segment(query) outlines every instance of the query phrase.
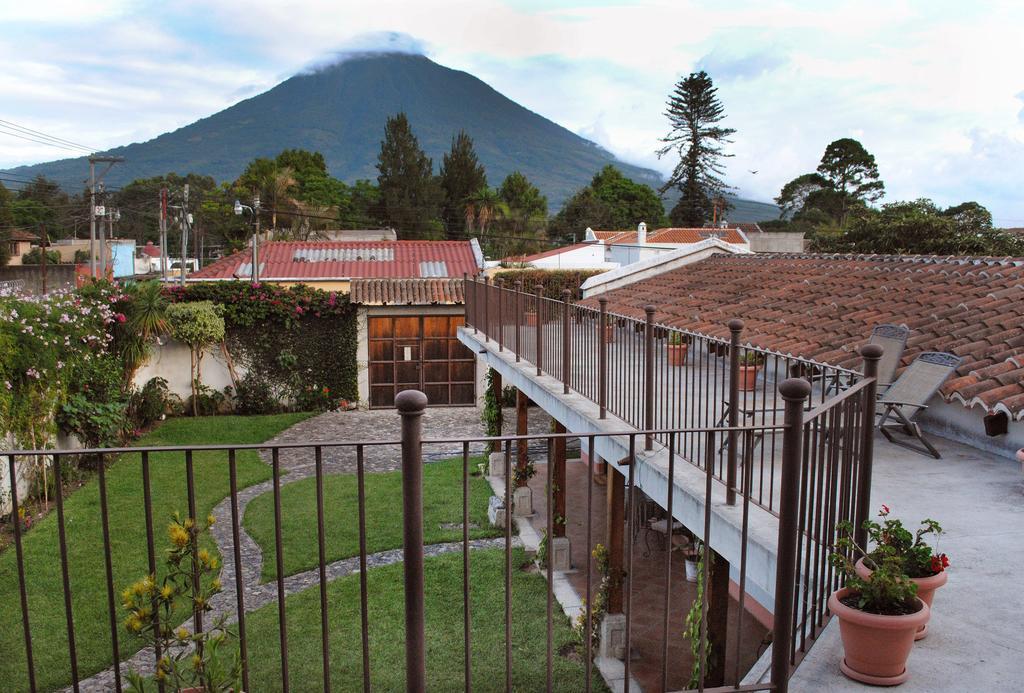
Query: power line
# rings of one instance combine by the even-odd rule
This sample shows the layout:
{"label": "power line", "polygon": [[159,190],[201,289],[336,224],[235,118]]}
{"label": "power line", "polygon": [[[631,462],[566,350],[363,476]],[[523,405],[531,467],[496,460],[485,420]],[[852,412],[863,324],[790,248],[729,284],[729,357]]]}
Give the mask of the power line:
{"label": "power line", "polygon": [[53,136],[46,133],[23,126],[8,120],[0,119],[0,125],[55,142],[61,144],[89,151],[89,152],[98,151],[96,147],[89,147],[64,138]]}
{"label": "power line", "polygon": [[[79,153],[79,148],[67,146],[46,140],[33,137],[13,131],[8,131],[2,128],[6,126],[0,125],[0,134],[7,135],[38,144],[50,146],[64,150]],[[91,150],[83,150],[87,153]]]}

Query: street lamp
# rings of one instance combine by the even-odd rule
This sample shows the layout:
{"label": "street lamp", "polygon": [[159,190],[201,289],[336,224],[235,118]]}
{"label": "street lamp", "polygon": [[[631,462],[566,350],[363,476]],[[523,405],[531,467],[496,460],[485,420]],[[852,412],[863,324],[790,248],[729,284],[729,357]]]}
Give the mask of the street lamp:
{"label": "street lamp", "polygon": [[253,237],[251,262],[252,266],[251,276],[251,280],[254,284],[259,281],[259,261],[258,257],[259,233],[259,220],[260,200],[257,195],[253,200],[253,206],[244,205],[236,198],[233,209],[236,216],[241,216],[246,209],[253,217],[255,221],[255,232]]}

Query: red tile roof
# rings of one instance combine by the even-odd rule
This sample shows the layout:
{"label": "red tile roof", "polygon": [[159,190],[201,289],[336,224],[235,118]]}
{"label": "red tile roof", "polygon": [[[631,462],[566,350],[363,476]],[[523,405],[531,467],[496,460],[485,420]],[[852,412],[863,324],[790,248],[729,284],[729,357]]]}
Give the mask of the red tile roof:
{"label": "red tile roof", "polygon": [[415,305],[464,304],[463,279],[356,279],[351,282],[350,299],[352,303],[370,305]]}
{"label": "red tile roof", "polygon": [[152,241],[149,241],[140,249],[143,254],[149,257],[159,258],[161,254],[158,246],[154,245]]}
{"label": "red tile roof", "polygon": [[[273,241],[260,244],[259,250],[260,278],[267,281],[316,281],[381,277],[393,278],[462,277],[464,273],[475,275],[480,271],[471,241],[339,241],[305,242]],[[251,251],[247,249],[218,261],[188,276],[190,280],[234,279],[251,276]]]}
{"label": "red tile roof", "polygon": [[12,229],[9,234],[9,240],[13,242],[27,242],[39,240],[39,236],[20,229]]}
{"label": "red tile roof", "polygon": [[[670,227],[647,232],[647,243],[654,244],[660,243],[673,244],[681,244],[698,243],[708,238],[717,237],[726,242],[736,244],[743,244],[747,242],[736,228],[721,229],[717,228],[690,228]],[[637,233],[634,229],[620,231],[594,231],[596,238],[608,244],[637,244]]]}
{"label": "red tile roof", "polygon": [[[727,320],[738,316],[745,321],[744,338],[754,345],[841,366],[860,368],[857,349],[866,341],[873,326],[884,323],[904,324],[912,330],[903,359],[904,366],[922,351],[949,351],[964,358],[955,376],[943,385],[942,394],[969,407],[978,406],[989,412],[1003,411],[1018,420],[1024,420],[1024,259],[906,256],[764,255],[720,255],[605,293],[611,311],[640,318],[647,303],[657,306],[656,322],[728,338]],[[583,301],[596,307],[596,297]]]}

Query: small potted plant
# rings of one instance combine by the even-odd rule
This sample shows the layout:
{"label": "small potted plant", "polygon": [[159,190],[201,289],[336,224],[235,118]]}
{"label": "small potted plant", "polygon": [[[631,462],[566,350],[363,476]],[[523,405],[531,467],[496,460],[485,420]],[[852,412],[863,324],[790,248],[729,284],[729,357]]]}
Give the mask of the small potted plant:
{"label": "small potted plant", "polygon": [[756,351],[746,350],[739,358],[739,376],[738,378],[739,390],[743,392],[750,392],[756,389],[757,380],[758,374],[764,362],[764,356]]}
{"label": "small potted plant", "polygon": [[669,365],[681,367],[685,365],[689,343],[689,337],[680,332],[673,331],[669,333],[668,354]]}
{"label": "small potted plant", "polygon": [[872,685],[891,686],[901,684],[908,679],[907,663],[918,629],[928,621],[929,608],[917,595],[917,586],[903,571],[903,560],[892,548],[883,544],[872,552],[875,568],[869,579],[859,576],[852,557],[864,557],[868,553],[852,539],[852,524],[844,522],[837,526],[840,534],[830,558],[832,564],[846,575],[846,585],[832,594],[828,602],[828,609],[838,618],[845,656],[839,669],[851,679]]}
{"label": "small potted plant", "polygon": [[698,582],[699,570],[699,562],[703,552],[703,546],[700,540],[694,538],[683,550],[684,559],[685,575],[687,581],[693,583]]}
{"label": "small potted plant", "polygon": [[[155,575],[147,575],[122,591],[122,603],[128,614],[123,624],[130,634],[146,638],[151,646],[161,645],[161,657],[152,676],[156,683],[170,690],[197,693],[237,691],[240,687],[241,665],[237,652],[227,641],[234,636],[226,628],[226,615],[219,616],[201,632],[192,632],[183,625],[173,627],[189,614],[211,612],[211,598],[221,591],[218,560],[206,549],[199,547],[201,535],[212,526],[214,519],[211,514],[202,530],[192,518],[181,519],[176,513],[167,528],[171,546],[167,552],[166,573],[159,581]],[[137,672],[129,671],[130,691],[150,691],[145,679]],[[198,588],[193,581],[197,572],[199,577]],[[234,649],[233,657],[225,657]]]}
{"label": "small potted plant", "polygon": [[536,326],[538,322],[537,310],[524,310],[525,324],[528,326]]}
{"label": "small potted plant", "polygon": [[[915,533],[908,531],[899,519],[889,519],[890,508],[883,504],[879,513],[882,522],[866,521],[865,526],[872,541],[878,548],[857,562],[855,567],[859,576],[869,580],[879,560],[879,551],[882,546],[901,559],[904,573],[917,585],[917,595],[931,610],[935,591],[947,582],[946,569],[949,565],[949,557],[944,553],[938,553],[924,538],[930,535],[939,536],[944,532],[938,522],[926,518]],[[914,638],[919,641],[926,636],[929,625],[923,624]]]}

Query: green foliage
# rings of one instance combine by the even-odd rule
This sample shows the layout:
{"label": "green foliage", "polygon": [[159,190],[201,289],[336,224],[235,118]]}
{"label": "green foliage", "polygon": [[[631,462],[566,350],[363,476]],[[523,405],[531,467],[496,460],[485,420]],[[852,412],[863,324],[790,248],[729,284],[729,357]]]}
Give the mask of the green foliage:
{"label": "green foliage", "polygon": [[868,578],[862,578],[857,574],[855,566],[856,560],[870,555],[853,540],[853,525],[848,522],[842,522],[837,525],[838,538],[829,559],[834,567],[846,575],[846,586],[852,591],[851,600],[847,605],[872,614],[897,615],[913,613],[919,609],[916,603],[917,585],[909,579],[904,567],[905,559],[896,545],[888,543],[882,535],[883,527],[868,520],[865,524],[870,539],[875,543],[875,549],[870,553],[873,571]]}
{"label": "green foliage", "polygon": [[[37,247],[22,255],[22,263],[25,265],[38,265],[42,263],[42,253],[40,248]],[[51,265],[61,263],[61,258],[60,253],[56,251],[46,251],[46,262]]]}
{"label": "green foliage", "polygon": [[[225,322],[228,351],[247,374],[237,385],[236,404],[246,411],[274,411],[285,402],[317,408],[335,408],[341,400],[358,401],[356,354],[357,340],[355,310],[345,295],[322,291],[303,285],[291,287],[237,281],[200,283],[168,288],[169,299],[177,303],[211,301],[222,308]],[[277,407],[269,407],[268,396],[276,397]]]}
{"label": "green foliage", "polygon": [[540,191],[525,175],[518,171],[513,171],[503,181],[498,190],[500,198],[509,207],[509,218],[513,224],[511,230],[516,233],[527,232],[532,222],[546,220],[548,209],[547,199]]}
{"label": "green foliage", "polygon": [[590,185],[576,192],[565,204],[549,225],[549,236],[568,239],[575,236],[578,241],[586,228],[601,229],[635,228],[640,221],[646,221],[651,228],[661,226],[665,220],[664,207],[658,194],[649,186],[635,182],[624,176],[620,170],[611,165],[607,165],[591,179]]}
{"label": "green foliage", "polygon": [[944,571],[949,564],[948,556],[944,553],[938,553],[925,539],[933,534],[936,538],[936,544],[943,531],[939,523],[931,519],[923,520],[916,532],[912,533],[904,527],[900,520],[889,518],[890,510],[887,505],[882,505],[879,514],[881,522],[869,520],[864,523],[869,539],[876,547],[865,559],[865,564],[872,569],[888,555],[892,554],[901,559],[904,571],[910,578],[922,578],[932,576]]}
{"label": "green foliage", "polygon": [[854,200],[866,202],[875,202],[884,195],[884,184],[880,179],[874,156],[868,152],[859,141],[851,138],[841,138],[830,143],[825,150],[817,170],[831,185],[832,189]]}
{"label": "green foliage", "polygon": [[[221,648],[234,636],[227,629],[227,613],[221,613],[205,630],[192,632],[183,626],[175,627],[171,625],[194,613],[207,614],[212,611],[211,600],[222,591],[219,575],[219,561],[205,548],[200,548],[201,538],[215,522],[211,514],[202,527],[191,516],[182,520],[176,512],[167,528],[171,547],[166,552],[166,571],[159,583],[154,575],[147,575],[122,591],[122,604],[128,613],[123,625],[129,633],[143,637],[154,648],[159,646],[163,656],[157,663],[154,678],[156,682],[177,691],[189,688],[200,688],[203,692],[216,693],[236,690],[241,678],[241,662],[237,651],[228,665],[222,659]],[[146,680],[135,671],[129,671],[130,690],[141,692],[147,691]]]}
{"label": "green foliage", "polygon": [[[707,672],[715,663],[718,653],[714,652],[707,634],[707,625],[704,621],[704,615],[703,608],[705,575],[710,567],[705,564],[702,544],[696,540],[693,551],[696,555],[697,567],[696,594],[685,619],[685,628],[684,635],[690,641],[693,664],[688,684],[689,688],[694,689],[698,687],[702,671]],[[712,557],[710,569],[714,571],[714,561]],[[700,637],[703,629],[705,636]],[[702,649],[705,656],[701,659]]]}
{"label": "green foliage", "polygon": [[[612,584],[609,555],[608,549],[602,544],[598,543],[592,551],[592,555],[597,564],[598,570],[602,577],[591,607],[591,631],[589,635],[593,650],[596,651],[600,641],[600,626],[607,612],[609,595]],[[584,598],[582,608],[572,626],[573,633],[579,643],[585,645],[587,636],[586,629],[586,599]],[[617,578],[621,581],[621,577]]]}
{"label": "green foliage", "polygon": [[920,199],[915,201],[884,204],[880,211],[867,210],[853,217],[847,229],[829,232],[817,230],[809,238],[813,250],[821,252],[847,252],[858,253],[1015,256],[1024,254],[1024,240],[1001,230],[978,228],[968,228],[958,223],[957,216],[944,214],[930,200]]}
{"label": "green foliage", "polygon": [[712,80],[704,71],[689,74],[677,83],[667,103],[666,115],[670,123],[670,132],[661,140],[665,146],[658,150],[659,158],[675,151],[679,159],[660,193],[675,187],[682,195],[670,214],[671,223],[677,226],[700,227],[711,218],[713,201],[721,197],[728,188],[721,177],[724,170],[722,159],[732,155],[724,154],[723,147],[736,130],[718,125],[726,116]]}
{"label": "green foliage", "polygon": [[168,306],[166,312],[168,327],[171,335],[177,340],[187,344],[195,350],[200,349],[223,340],[225,335],[224,309],[210,301],[195,301],[187,303],[175,303]]}
{"label": "green foliage", "polygon": [[155,377],[148,380],[141,389],[132,395],[129,405],[133,421],[141,428],[150,426],[175,411],[177,397],[170,393],[167,381],[159,377]]}
{"label": "green foliage", "polygon": [[282,404],[283,394],[277,392],[269,380],[254,374],[248,374],[237,382],[234,395],[234,407],[236,413],[245,415],[264,414],[272,414],[280,412],[283,408]]}
{"label": "green foliage", "polygon": [[465,230],[467,217],[465,209],[469,197],[482,188],[487,188],[487,178],[485,169],[480,163],[474,148],[472,138],[461,129],[457,136],[453,137],[450,151],[444,155],[440,171],[440,185],[444,192],[444,200],[442,212],[442,219],[449,235],[458,235]]}
{"label": "green foliage", "polygon": [[[492,369],[488,369],[486,377],[486,387],[484,397],[484,407],[481,413],[481,419],[484,425],[486,436],[495,437],[501,435],[503,420],[502,406],[495,395],[493,385],[496,372]],[[500,445],[493,443],[488,443],[488,452],[496,452]]]}
{"label": "green foliage", "polygon": [[439,238],[439,206],[441,202],[442,190],[433,176],[431,159],[423,152],[404,112],[400,113],[386,120],[384,139],[381,143],[377,167],[379,173],[378,178],[385,220],[398,231],[400,238]]}
{"label": "green foliage", "polygon": [[503,270],[494,274],[494,279],[504,279],[506,288],[513,288],[516,281],[522,282],[522,291],[533,293],[535,286],[539,285],[543,287],[542,293],[545,297],[561,300],[563,290],[569,289],[573,298],[580,298],[580,287],[589,277],[601,274],[602,270],[554,270],[532,269],[517,269],[515,270]]}
{"label": "green foliage", "polygon": [[86,447],[110,447],[120,442],[125,421],[126,403],[118,400],[108,401],[90,398],[80,392],[69,396],[61,407],[61,421],[66,430],[75,433]]}

